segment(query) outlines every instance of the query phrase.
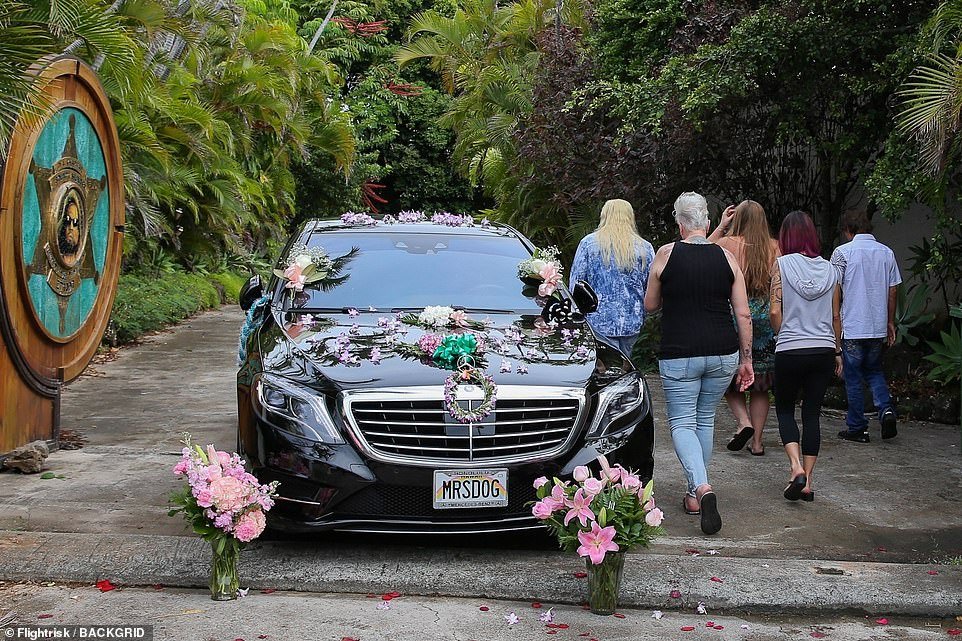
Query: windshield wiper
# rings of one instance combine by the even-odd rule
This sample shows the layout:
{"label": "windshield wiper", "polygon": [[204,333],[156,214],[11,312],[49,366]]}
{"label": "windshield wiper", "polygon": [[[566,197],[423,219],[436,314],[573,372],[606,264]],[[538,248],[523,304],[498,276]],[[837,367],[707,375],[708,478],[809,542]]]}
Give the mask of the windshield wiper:
{"label": "windshield wiper", "polygon": [[468,307],[455,305],[457,306],[453,306],[454,309],[468,312],[477,313],[507,314],[514,314],[521,310],[509,309],[485,308]]}

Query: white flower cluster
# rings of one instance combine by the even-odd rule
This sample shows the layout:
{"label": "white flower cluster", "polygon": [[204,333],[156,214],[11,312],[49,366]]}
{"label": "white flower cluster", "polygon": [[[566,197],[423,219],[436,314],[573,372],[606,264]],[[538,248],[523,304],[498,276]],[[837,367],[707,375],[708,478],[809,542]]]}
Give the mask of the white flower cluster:
{"label": "white flower cluster", "polygon": [[429,306],[424,308],[422,312],[418,315],[418,322],[423,325],[438,328],[446,327],[449,324],[451,315],[455,311],[450,306]]}
{"label": "white flower cluster", "polygon": [[518,274],[519,278],[528,277],[538,277],[544,267],[550,264],[554,264],[560,273],[561,269],[561,264],[558,258],[560,252],[557,247],[553,246],[542,248],[536,248],[531,258],[521,261],[518,266]]}
{"label": "white flower cluster", "polygon": [[309,263],[323,271],[327,271],[331,263],[331,259],[323,248],[318,246],[310,247],[302,243],[296,243],[292,245],[288,254],[288,265],[296,263],[305,269]]}

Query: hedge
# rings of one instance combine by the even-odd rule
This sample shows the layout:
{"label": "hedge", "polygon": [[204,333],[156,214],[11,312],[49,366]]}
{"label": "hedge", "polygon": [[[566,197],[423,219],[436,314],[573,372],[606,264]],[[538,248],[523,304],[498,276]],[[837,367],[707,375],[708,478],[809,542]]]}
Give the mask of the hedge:
{"label": "hedge", "polygon": [[115,345],[133,341],[148,332],[155,331],[182,320],[200,311],[213,308],[228,302],[236,302],[240,287],[246,282],[244,277],[229,273],[203,275],[194,273],[172,272],[153,277],[134,273],[121,275],[109,325],[104,338],[105,343]]}

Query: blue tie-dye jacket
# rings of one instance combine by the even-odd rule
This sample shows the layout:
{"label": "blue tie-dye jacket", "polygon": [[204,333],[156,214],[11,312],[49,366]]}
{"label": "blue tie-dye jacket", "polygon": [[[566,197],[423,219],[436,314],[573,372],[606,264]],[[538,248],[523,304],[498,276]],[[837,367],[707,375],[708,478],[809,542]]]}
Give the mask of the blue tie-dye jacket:
{"label": "blue tie-dye jacket", "polygon": [[595,290],[599,299],[598,310],[587,317],[588,322],[597,333],[606,336],[630,336],[638,333],[645,320],[645,313],[643,303],[651,265],[654,259],[654,247],[643,239],[636,243],[638,260],[629,271],[622,271],[613,263],[609,265],[602,257],[595,232],[582,238],[577,249],[568,282],[572,285],[579,280],[584,280]]}

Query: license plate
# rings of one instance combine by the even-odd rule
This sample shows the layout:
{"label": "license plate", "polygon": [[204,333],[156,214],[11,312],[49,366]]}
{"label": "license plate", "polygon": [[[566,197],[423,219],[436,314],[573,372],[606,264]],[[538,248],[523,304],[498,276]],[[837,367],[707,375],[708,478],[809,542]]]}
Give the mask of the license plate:
{"label": "license plate", "polygon": [[504,507],[508,505],[507,483],[508,469],[489,469],[485,470],[435,470],[434,475],[433,509],[476,508]]}

